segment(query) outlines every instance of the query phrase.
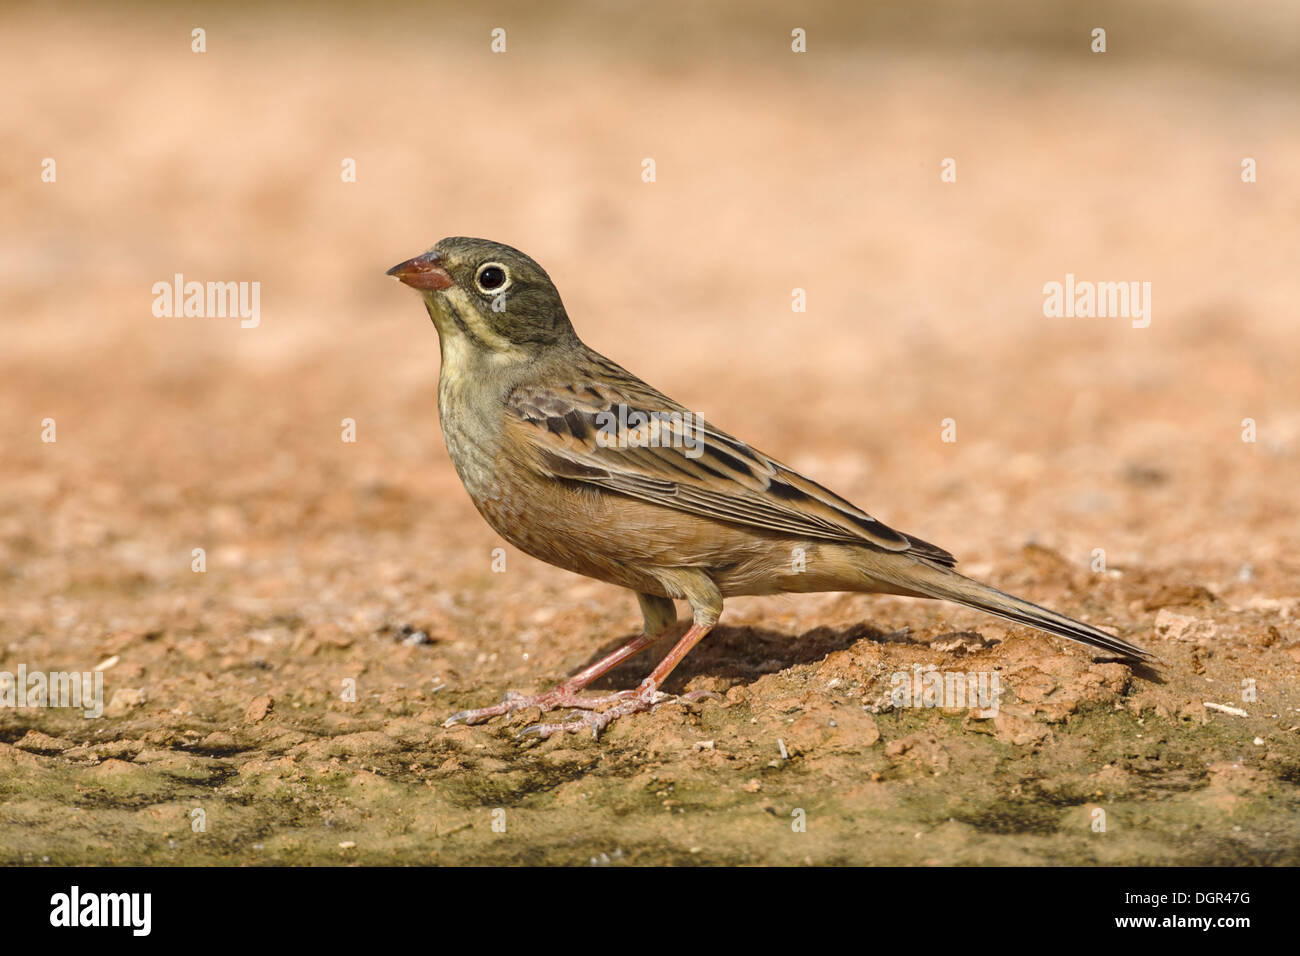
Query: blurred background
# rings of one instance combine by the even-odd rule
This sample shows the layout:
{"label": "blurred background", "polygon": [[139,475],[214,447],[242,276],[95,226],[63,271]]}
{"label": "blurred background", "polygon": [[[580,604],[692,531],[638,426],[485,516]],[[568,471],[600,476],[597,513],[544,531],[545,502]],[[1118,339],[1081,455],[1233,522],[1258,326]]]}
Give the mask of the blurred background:
{"label": "blurred background", "polygon": [[[968,571],[1151,643],[1152,592],[1192,585],[1269,614],[1290,641],[1300,572],[1300,403],[1297,238],[1300,210],[1300,6],[1292,2],[945,2],[445,5],[23,4],[0,10],[0,666],[91,667],[107,658],[125,745],[233,749],[227,734],[256,694],[304,708],[292,734],[330,734],[347,725],[334,688],[348,674],[392,690],[395,713],[441,684],[420,731],[438,745],[449,692],[464,706],[558,678],[640,624],[632,597],[508,551],[508,575],[489,572],[497,539],[474,511],[449,464],[436,419],[437,337],[417,297],[383,272],[448,235],[484,236],[522,248],[550,271],[584,340],[715,423],[804,471],[890,524],[954,551]],[[1002,634],[987,618],[948,607],[813,596],[730,601],[724,621],[798,635],[861,623],[932,634],[964,625]],[[1043,287],[1070,274],[1082,281],[1151,282],[1151,319],[1045,317]],[[828,652],[724,630],[678,673],[752,678]],[[185,280],[260,283],[260,321],[155,316],[153,285]],[[13,742],[54,717],[0,719],[0,741]],[[1120,579],[1091,574],[1098,549]],[[756,647],[752,672],[724,663]]]}
{"label": "blurred background", "polygon": [[[457,487],[436,428],[437,340],[417,299],[382,272],[448,234],[487,236],[522,248],[549,269],[586,341],[717,423],[813,474],[882,518],[980,561],[1034,538],[1081,562],[1098,546],[1118,562],[1295,560],[1297,405],[1296,228],[1300,210],[1300,9],[1291,3],[839,4],[596,4],[336,8],[208,4],[9,6],[0,17],[4,101],[0,249],[3,628],[22,627],[19,608],[89,579],[106,594],[190,574],[185,556],[200,539],[247,560],[306,560],[319,535],[365,533],[380,518],[412,548],[494,541]],[[1153,321],[1043,317],[1043,285],[1069,273],[1082,280],[1151,281]],[[261,283],[261,323],[153,316],[154,282],[189,279]],[[340,442],[342,418],[358,421],[357,444]],[[1258,443],[1241,441],[1243,418],[1258,422]],[[1091,53],[1093,28],[1106,29],[1107,52]],[[1256,159],[1258,182],[1242,183],[1243,158]],[[43,418],[57,421],[57,443],[41,442]],[[952,417],[958,441],[940,442],[941,420]],[[791,311],[792,289],[806,289],[807,312]],[[792,52],[793,28],[805,29],[807,53]],[[940,181],[943,160],[955,159],[956,183]],[[206,53],[192,52],[193,29],[205,30]],[[496,27],[505,29],[505,53],[491,51]],[[42,181],[44,159],[55,160],[56,182]]]}

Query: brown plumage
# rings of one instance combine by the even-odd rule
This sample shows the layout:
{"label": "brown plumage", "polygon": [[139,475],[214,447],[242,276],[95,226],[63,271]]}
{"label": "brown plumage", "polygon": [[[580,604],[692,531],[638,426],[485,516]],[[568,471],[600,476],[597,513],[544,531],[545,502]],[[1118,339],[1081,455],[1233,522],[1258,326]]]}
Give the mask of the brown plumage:
{"label": "brown plumage", "polygon": [[[706,422],[580,341],[548,276],[531,258],[508,246],[480,239],[450,238],[388,272],[421,292],[440,337],[442,360],[438,406],[450,457],[473,502],[490,525],[516,547],[546,562],[636,591],[645,617],[645,633],[545,694],[530,698],[511,694],[500,705],[456,714],[448,722],[475,722],[528,706],[587,709],[580,719],[528,728],[544,737],[559,730],[601,729],[617,716],[652,707],[669,672],[717,622],[725,596],[788,592],[847,591],[888,593],[953,601],[1131,659],[1149,659],[1147,652],[1108,633],[961,576],[950,553],[913,536],[896,531],[822,486]],[[694,616],[686,635],[638,689],[595,698],[577,696],[595,678],[664,635],[675,622],[675,598],[688,601]]]}

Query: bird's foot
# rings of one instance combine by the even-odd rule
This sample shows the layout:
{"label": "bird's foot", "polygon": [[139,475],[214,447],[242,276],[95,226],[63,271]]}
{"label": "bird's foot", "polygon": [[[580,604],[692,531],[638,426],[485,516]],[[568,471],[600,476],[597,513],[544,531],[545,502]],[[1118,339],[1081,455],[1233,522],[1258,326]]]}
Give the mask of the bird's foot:
{"label": "bird's foot", "polygon": [[656,704],[669,699],[669,695],[658,692],[654,685],[647,680],[636,692],[624,692],[632,695],[602,710],[592,710],[573,719],[555,723],[540,723],[524,728],[516,737],[535,735],[545,740],[556,733],[590,731],[593,737],[598,737],[601,731],[619,717],[634,713],[652,710]]}
{"label": "bird's foot", "polygon": [[659,704],[669,700],[695,701],[707,697],[718,698],[717,694],[710,691],[695,691],[679,696],[668,695],[658,691],[653,683],[646,681],[634,692],[623,692],[627,697],[602,710],[594,710],[566,721],[555,723],[538,723],[525,728],[515,736],[535,735],[543,739],[562,732],[581,732],[590,731],[595,738],[617,718],[635,713],[651,711]]}
{"label": "bird's foot", "polygon": [[458,723],[477,724],[495,717],[508,715],[523,709],[533,707],[539,708],[543,713],[562,708],[589,710],[624,701],[635,695],[638,691],[622,691],[611,694],[593,697],[580,697],[562,684],[550,691],[536,695],[525,695],[515,691],[509,691],[500,703],[488,707],[457,712],[446,719],[443,726],[450,727]]}

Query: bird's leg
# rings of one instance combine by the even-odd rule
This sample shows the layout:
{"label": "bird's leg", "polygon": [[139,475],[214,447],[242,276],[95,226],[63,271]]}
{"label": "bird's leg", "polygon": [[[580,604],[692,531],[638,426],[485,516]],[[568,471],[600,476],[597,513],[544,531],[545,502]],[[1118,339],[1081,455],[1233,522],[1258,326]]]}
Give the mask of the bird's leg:
{"label": "bird's leg", "polygon": [[511,690],[500,704],[479,709],[462,711],[450,716],[443,724],[448,727],[461,722],[473,724],[529,707],[538,707],[544,712],[559,708],[590,709],[628,698],[637,692],[627,690],[596,697],[578,697],[578,693],[607,672],[662,638],[676,624],[676,609],[671,599],[655,595],[637,594],[644,618],[643,632],[611,653],[571,676],[548,692],[529,696]]}
{"label": "bird's leg", "polygon": [[617,702],[602,711],[593,711],[569,721],[533,725],[521,731],[519,736],[534,734],[546,739],[556,732],[590,730],[595,737],[616,718],[630,714],[650,710],[665,697],[658,690],[678,664],[714,627],[721,611],[722,599],[711,580],[704,578],[708,587],[699,589],[699,603],[690,589],[686,593],[693,607],[694,615],[692,626],[640,685],[635,693],[627,692],[619,699],[621,695],[611,695]]}
{"label": "bird's leg", "polygon": [[691,627],[636,691],[624,691],[609,696],[600,703],[614,702],[612,706],[600,711],[592,711],[571,721],[537,724],[526,728],[518,735],[535,734],[544,738],[561,731],[579,731],[590,730],[595,737],[611,722],[621,716],[653,709],[666,696],[658,693],[658,688],[675,667],[698,642],[709,633],[714,625],[696,622]]}

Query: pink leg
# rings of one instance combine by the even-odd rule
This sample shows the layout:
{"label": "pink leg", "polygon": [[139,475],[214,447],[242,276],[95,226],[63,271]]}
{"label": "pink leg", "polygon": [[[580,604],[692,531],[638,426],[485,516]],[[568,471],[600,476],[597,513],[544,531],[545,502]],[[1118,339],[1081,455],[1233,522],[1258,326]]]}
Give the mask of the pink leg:
{"label": "pink leg", "polygon": [[625,691],[623,695],[612,695],[613,705],[599,712],[591,712],[571,721],[533,725],[521,731],[519,735],[534,734],[546,739],[556,732],[590,730],[595,737],[611,722],[621,716],[652,709],[661,696],[657,690],[681,661],[712,629],[714,625],[697,621],[691,627],[646,679],[641,684],[635,694]]}
{"label": "pink leg", "polygon": [[642,634],[621,646],[612,653],[589,666],[543,694],[529,696],[510,691],[501,703],[488,707],[454,713],[443,723],[446,728],[461,722],[473,724],[498,716],[502,716],[527,707],[539,707],[544,711],[565,707],[587,709],[631,695],[631,690],[595,698],[578,698],[576,694],[611,669],[654,643],[657,638]]}
{"label": "pink leg", "polygon": [[597,697],[577,697],[577,693],[619,664],[645,649],[665,635],[675,623],[675,608],[671,600],[662,597],[638,594],[645,620],[645,631],[606,656],[573,675],[550,691],[538,695],[528,696],[511,691],[501,703],[485,708],[462,711],[452,715],[443,723],[446,728],[461,722],[473,724],[529,707],[538,707],[544,712],[560,708],[590,709],[626,699],[636,693],[630,690]]}
{"label": "pink leg", "polygon": [[713,629],[713,624],[706,625],[695,622],[643,683],[643,687],[648,684],[658,687],[662,685],[667,678],[684,657]]}

